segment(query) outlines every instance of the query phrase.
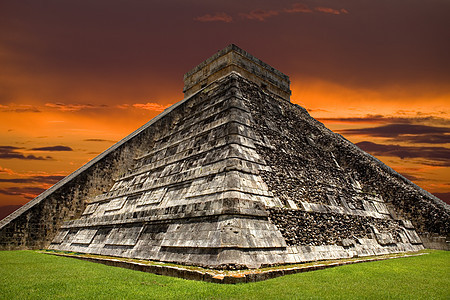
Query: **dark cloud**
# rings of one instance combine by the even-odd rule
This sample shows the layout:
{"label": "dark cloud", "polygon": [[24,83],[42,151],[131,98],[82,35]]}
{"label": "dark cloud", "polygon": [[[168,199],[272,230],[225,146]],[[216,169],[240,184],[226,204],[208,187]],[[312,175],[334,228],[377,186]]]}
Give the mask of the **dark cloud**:
{"label": "dark cloud", "polygon": [[44,157],[40,156],[31,155],[27,155],[17,151],[19,149],[24,149],[22,148],[11,146],[0,146],[0,159],[11,159],[32,160],[52,160],[53,158],[49,156]]}
{"label": "dark cloud", "polygon": [[376,156],[385,156],[398,157],[402,159],[411,158],[420,158],[425,159],[424,164],[432,165],[437,166],[450,166],[450,149],[443,147],[419,147],[409,146],[391,145],[387,145],[379,144],[367,141],[356,143],[359,148]]}
{"label": "dark cloud", "polygon": [[391,124],[382,126],[366,128],[350,129],[343,129],[338,132],[345,135],[364,135],[388,138],[393,141],[400,142],[414,143],[443,144],[450,143],[450,127],[443,127],[409,124]]}
{"label": "dark cloud", "polygon": [[113,140],[99,139],[92,138],[90,139],[85,139],[82,141],[95,142],[104,142],[114,143],[118,142]]}
{"label": "dark cloud", "polygon": [[394,139],[391,139],[400,142],[405,142],[414,144],[418,143],[431,144],[443,144],[450,143],[450,135],[428,134],[426,135],[411,135],[399,136]]}
{"label": "dark cloud", "polygon": [[65,177],[66,176],[51,175],[49,176],[36,176],[25,178],[19,178],[1,179],[0,177],[0,182],[11,183],[34,183],[49,184],[53,184],[59,181]]}
{"label": "dark cloud", "polygon": [[14,151],[18,149],[23,149],[23,148],[12,146],[0,146],[0,151]]}
{"label": "dark cloud", "polygon": [[414,143],[443,144],[450,143],[450,128],[446,127],[429,126],[425,125],[403,124],[391,124],[382,126],[366,128],[350,129],[339,130],[339,133],[346,135],[364,135],[388,138],[392,141],[401,142]]}
{"label": "dark cloud", "polygon": [[412,135],[435,134],[445,134],[450,133],[450,128],[444,127],[439,127],[422,125],[406,124],[391,124],[382,126],[366,128],[350,129],[345,129],[340,131],[340,133],[354,135],[367,135],[379,137],[396,137],[402,135]]}
{"label": "dark cloud", "polygon": [[401,175],[410,180],[415,182],[419,181],[423,181],[423,178],[419,177],[418,177],[415,175],[413,175],[408,173],[402,172]]}
{"label": "dark cloud", "polygon": [[15,196],[22,196],[27,199],[32,199],[46,190],[46,189],[38,187],[8,187],[10,188],[6,188],[0,189],[0,194]]}
{"label": "dark cloud", "polygon": [[[380,115],[373,115],[369,114],[363,117],[336,118],[318,118],[319,121],[325,122],[329,121],[333,122],[356,123],[382,123],[405,124],[422,124],[427,123],[444,126],[450,126],[450,119],[442,118],[434,116],[427,116],[405,117],[396,117]],[[311,112],[321,111],[323,110],[317,109],[307,109]]]}
{"label": "dark cloud", "polygon": [[16,210],[22,206],[23,205],[7,205],[5,206],[0,206],[0,220],[1,220]]}
{"label": "dark cloud", "polygon": [[34,179],[30,178],[19,178],[3,179],[0,178],[0,182],[13,183],[34,183],[35,181]]}
{"label": "dark cloud", "polygon": [[[317,112],[325,112],[329,113],[331,111],[324,109],[319,109],[321,108],[315,109],[309,108],[305,108],[308,112],[312,113]],[[329,120],[333,120],[333,121],[336,119],[332,118],[328,118],[328,119],[326,118],[322,119],[318,118],[318,120],[326,121]]]}
{"label": "dark cloud", "polygon": [[450,204],[450,192],[445,192],[447,193],[431,193],[433,194],[437,197],[442,200],[448,204]]}
{"label": "dark cloud", "polygon": [[38,151],[73,151],[73,149],[67,146],[63,146],[59,145],[58,146],[40,147],[36,148],[32,148],[31,150]]}

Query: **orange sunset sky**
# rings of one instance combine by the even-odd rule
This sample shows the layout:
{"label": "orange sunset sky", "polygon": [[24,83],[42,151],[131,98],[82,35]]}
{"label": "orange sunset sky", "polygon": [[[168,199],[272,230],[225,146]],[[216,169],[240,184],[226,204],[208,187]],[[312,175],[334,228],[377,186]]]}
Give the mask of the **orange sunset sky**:
{"label": "orange sunset sky", "polygon": [[376,0],[248,1],[244,0],[210,1],[69,0],[59,1],[0,0],[0,205],[4,211],[22,205],[173,104],[183,99],[183,74],[232,42],[291,77],[292,101],[304,107],[316,118],[411,180],[446,201],[450,198],[450,0]]}

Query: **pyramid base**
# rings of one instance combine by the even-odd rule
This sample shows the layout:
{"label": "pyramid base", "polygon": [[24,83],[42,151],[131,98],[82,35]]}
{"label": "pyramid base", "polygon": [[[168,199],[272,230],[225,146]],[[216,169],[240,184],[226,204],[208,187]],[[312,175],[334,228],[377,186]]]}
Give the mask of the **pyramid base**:
{"label": "pyramid base", "polygon": [[228,284],[245,283],[261,281],[286,275],[324,269],[339,266],[365,262],[370,262],[398,258],[423,255],[429,253],[421,251],[422,252],[383,255],[335,260],[325,260],[307,264],[292,264],[270,268],[249,270],[225,271],[188,266],[187,267],[170,265],[148,261],[131,260],[102,256],[73,254],[54,252],[43,252],[45,253],[60,256],[69,257],[116,267],[120,267],[160,275],[183,278],[185,279],[217,283]]}
{"label": "pyramid base", "polygon": [[84,248],[81,246],[71,246],[69,250],[66,246],[63,250],[55,244],[48,248],[54,250],[61,250],[88,254],[112,256],[125,258],[149,260],[176,264],[202,267],[221,270],[255,269],[263,267],[268,267],[287,264],[309,263],[314,261],[344,259],[411,252],[415,252],[424,250],[423,245],[419,244],[415,245],[408,243],[399,243],[385,246],[379,245],[374,239],[360,239],[362,243],[348,247],[336,245],[310,246],[289,246],[283,249],[259,249],[203,248],[159,247],[158,251],[152,248],[154,255],[149,255],[152,251],[131,251],[125,247],[120,248],[108,249],[103,248],[101,252],[92,248]]}

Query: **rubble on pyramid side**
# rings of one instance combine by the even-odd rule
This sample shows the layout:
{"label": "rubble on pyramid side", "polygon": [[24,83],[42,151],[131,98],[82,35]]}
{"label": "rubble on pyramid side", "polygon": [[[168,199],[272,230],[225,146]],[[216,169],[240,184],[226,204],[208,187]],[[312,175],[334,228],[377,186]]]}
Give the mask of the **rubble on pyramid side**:
{"label": "rubble on pyramid side", "polygon": [[358,238],[372,236],[379,238],[381,233],[386,233],[392,243],[403,239],[407,235],[412,243],[420,243],[420,239],[412,229],[411,219],[419,233],[437,232],[443,236],[449,235],[449,210],[447,205],[394,171],[341,136],[331,131],[309,115],[305,109],[285,101],[279,101],[261,90],[254,84],[247,82],[242,90],[242,98],[249,99],[248,104],[255,122],[254,128],[269,147],[257,146],[257,151],[271,169],[261,171],[261,176],[271,192],[284,204],[282,209],[274,208],[269,209],[271,219],[280,229],[289,245],[320,245],[338,242],[343,239],[353,239],[355,243]]}

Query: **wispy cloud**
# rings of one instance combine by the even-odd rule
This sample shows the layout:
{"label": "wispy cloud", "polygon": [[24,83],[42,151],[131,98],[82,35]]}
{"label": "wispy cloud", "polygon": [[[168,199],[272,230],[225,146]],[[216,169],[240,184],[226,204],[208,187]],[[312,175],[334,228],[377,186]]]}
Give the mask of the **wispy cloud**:
{"label": "wispy cloud", "polygon": [[53,160],[53,158],[49,156],[43,157],[42,156],[28,155],[18,151],[20,149],[24,149],[22,148],[11,146],[0,146],[0,159],[11,159],[32,160]]}
{"label": "wispy cloud", "polygon": [[56,109],[60,111],[67,112],[71,112],[78,111],[84,109],[104,108],[108,106],[104,104],[100,105],[86,104],[67,104],[59,102],[57,103],[46,103],[45,105],[46,107]]}
{"label": "wispy cloud", "polygon": [[46,103],[42,106],[38,106],[23,104],[16,104],[14,103],[6,105],[0,105],[0,112],[9,112],[24,113],[28,112],[39,113],[51,109],[55,109],[59,111],[66,112],[72,112],[87,109],[103,108],[108,106],[104,104],[100,105],[86,104],[67,104],[59,102],[57,103]]}
{"label": "wispy cloud", "polygon": [[95,138],[91,138],[89,139],[85,139],[82,141],[93,142],[104,142],[114,143],[118,142],[113,140],[99,139]]}
{"label": "wispy cloud", "polygon": [[73,151],[73,149],[67,146],[62,146],[61,145],[57,146],[41,147],[36,148],[32,148],[31,150],[38,151]]}
{"label": "wispy cloud", "polygon": [[14,175],[16,174],[13,170],[6,168],[2,168],[0,165],[0,174],[2,173],[10,175]]}
{"label": "wispy cloud", "polygon": [[312,11],[307,5],[300,3],[295,3],[289,8],[284,9],[284,12],[289,13],[312,13]]}
{"label": "wispy cloud", "polygon": [[339,9],[339,10],[327,7],[315,7],[314,10],[319,12],[331,14],[337,15],[344,14],[348,14],[348,11],[345,9]]}
{"label": "wispy cloud", "polygon": [[146,103],[144,104],[138,103],[134,104],[132,106],[139,109],[143,109],[152,111],[161,112],[163,111],[170,106],[171,106],[171,104],[167,105],[162,105],[158,103]]}
{"label": "wispy cloud", "polygon": [[280,14],[280,11],[274,10],[266,10],[259,9],[251,11],[248,13],[240,13],[240,16],[243,18],[251,20],[265,21],[267,19],[276,16]]}
{"label": "wispy cloud", "polygon": [[10,112],[23,113],[28,112],[39,113],[42,111],[37,107],[32,105],[18,104],[11,104],[7,105],[0,105],[0,111],[5,112]]}
{"label": "wispy cloud", "polygon": [[222,22],[229,23],[233,21],[233,17],[223,12],[218,12],[220,13],[210,14],[205,14],[205,15],[194,18],[195,21],[204,22]]}
{"label": "wispy cloud", "polygon": [[30,171],[23,173],[14,171],[14,170],[8,168],[4,168],[0,166],[0,175],[6,175],[24,178],[40,178],[49,177],[47,178],[56,177],[64,177],[67,175],[64,173],[52,173],[50,174],[46,172],[36,172]]}
{"label": "wispy cloud", "polygon": [[359,148],[365,151],[377,156],[383,156],[398,157],[402,159],[409,158],[422,158],[431,161],[424,161],[423,163],[428,165],[439,166],[450,166],[450,149],[443,147],[419,147],[411,146],[391,145],[387,145],[379,144],[367,141],[363,141],[356,144]]}
{"label": "wispy cloud", "polygon": [[[274,17],[284,14],[309,13],[321,13],[338,15],[343,14],[349,14],[348,10],[342,8],[338,9],[327,7],[321,7],[309,8],[306,4],[300,3],[293,3],[290,7],[278,9],[255,9],[248,12],[241,12],[237,14],[241,19],[258,21],[262,22]],[[216,21],[230,23],[234,21],[233,16],[223,12],[219,13],[209,14],[194,18],[195,21],[206,22],[212,22]]]}
{"label": "wispy cloud", "polygon": [[[96,105],[90,104],[68,104],[59,102],[57,103],[46,103],[42,106],[22,105],[13,104],[9,105],[0,105],[0,112],[16,112],[20,113],[27,112],[38,112],[53,111],[55,110],[60,112],[67,113],[77,112],[83,110],[103,109],[110,107],[105,104]],[[140,109],[143,109],[161,112],[172,104],[167,105],[163,105],[158,103],[136,103],[134,104],[124,104],[116,105],[110,108],[123,109],[128,109],[132,107]],[[65,121],[52,120],[47,121],[49,122],[56,123]]]}

